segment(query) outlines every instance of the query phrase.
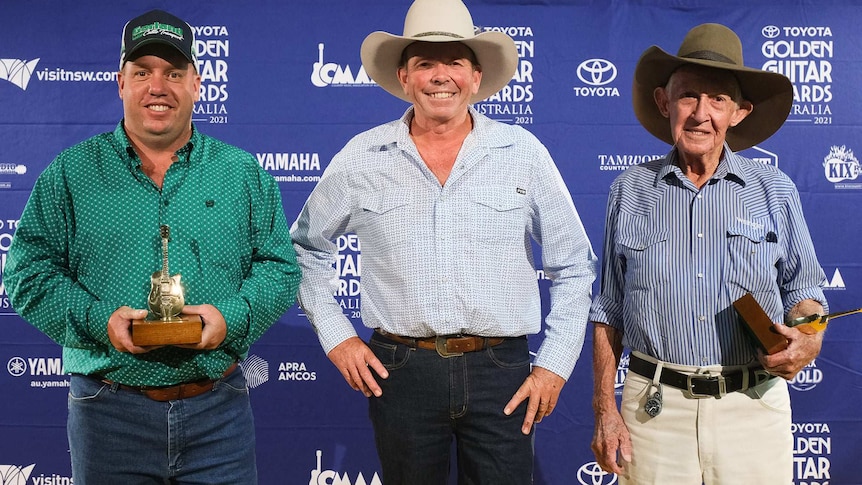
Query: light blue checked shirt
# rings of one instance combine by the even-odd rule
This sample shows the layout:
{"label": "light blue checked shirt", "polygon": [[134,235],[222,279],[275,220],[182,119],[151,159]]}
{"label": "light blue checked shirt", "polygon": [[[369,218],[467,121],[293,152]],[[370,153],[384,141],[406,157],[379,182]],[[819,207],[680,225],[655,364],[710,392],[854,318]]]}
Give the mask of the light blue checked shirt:
{"label": "light blue checked shirt", "polygon": [[658,359],[684,365],[740,365],[754,360],[755,351],[731,303],[749,291],[774,322],[780,322],[791,308],[803,299],[814,299],[827,306],[821,286],[826,276],[818,263],[794,183],[780,170],[732,153],[726,144],[723,157],[714,176],[700,190],[679,170],[675,149],[667,157],[629,168],[615,180],[610,189],[603,255],[601,293],[594,298],[589,320],[606,323],[623,332],[623,345]]}
{"label": "light blue checked shirt", "polygon": [[360,240],[362,257],[362,318],[365,326],[405,336],[421,337],[459,333],[501,337],[534,334],[541,330],[541,307],[531,237],[541,245],[544,273],[552,280],[550,314],[546,317],[547,332],[534,363],[568,379],[584,342],[596,259],[570,195],[546,148],[528,130],[494,121],[470,109],[475,126],[465,142],[443,188],[421,158],[407,131],[414,111],[410,107],[401,119],[382,125],[356,136],[334,157],[291,230],[303,276],[298,297],[326,352],[357,333],[333,296],[339,282],[333,265],[336,255],[335,239],[346,233],[355,233]]}

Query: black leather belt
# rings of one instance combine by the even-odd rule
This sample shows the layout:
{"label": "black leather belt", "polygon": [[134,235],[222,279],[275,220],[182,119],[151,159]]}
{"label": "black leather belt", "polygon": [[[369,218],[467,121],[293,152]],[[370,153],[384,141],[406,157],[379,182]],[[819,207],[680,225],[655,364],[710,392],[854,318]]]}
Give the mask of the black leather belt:
{"label": "black leather belt", "polygon": [[[759,367],[754,367],[718,374],[708,374],[684,373],[666,368],[662,368],[659,381],[664,384],[687,391],[694,397],[698,398],[709,397],[721,397],[728,393],[745,390],[755,386],[775,376],[769,374],[763,369]],[[632,354],[630,357],[629,370],[649,379],[653,379],[657,365]]]}

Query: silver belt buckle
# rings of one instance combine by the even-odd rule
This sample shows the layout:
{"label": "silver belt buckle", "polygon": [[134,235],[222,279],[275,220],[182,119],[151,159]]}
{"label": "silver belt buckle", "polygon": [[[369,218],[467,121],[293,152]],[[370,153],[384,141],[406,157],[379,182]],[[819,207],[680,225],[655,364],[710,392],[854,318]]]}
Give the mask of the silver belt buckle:
{"label": "silver belt buckle", "polygon": [[450,336],[437,336],[435,339],[435,348],[438,354],[439,355],[444,358],[463,356],[463,352],[449,352],[447,345],[447,341]]}
{"label": "silver belt buckle", "polygon": [[714,381],[718,382],[719,392],[717,397],[724,397],[726,394],[726,381],[723,375],[691,374],[687,374],[687,390],[693,398],[704,398],[715,397],[710,394],[703,394],[695,393],[693,389],[693,380],[699,380]]}

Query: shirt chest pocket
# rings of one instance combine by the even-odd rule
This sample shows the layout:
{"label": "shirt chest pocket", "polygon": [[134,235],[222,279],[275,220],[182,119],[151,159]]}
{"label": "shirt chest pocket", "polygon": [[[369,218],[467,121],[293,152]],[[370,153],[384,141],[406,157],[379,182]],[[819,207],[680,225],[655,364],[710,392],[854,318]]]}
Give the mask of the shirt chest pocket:
{"label": "shirt chest pocket", "polygon": [[639,281],[645,286],[652,286],[659,282],[670,282],[674,278],[672,273],[675,266],[668,248],[669,230],[646,217],[621,213],[617,224],[616,243],[616,249],[624,264],[628,282],[637,286]]}
{"label": "shirt chest pocket", "polygon": [[780,253],[776,233],[769,228],[768,219],[749,221],[736,220],[729,225],[726,232],[727,240],[727,249],[725,275],[728,282],[750,292],[770,291],[776,288],[777,274],[777,265]]}
{"label": "shirt chest pocket", "polygon": [[417,222],[413,200],[409,192],[402,190],[390,190],[377,193],[367,193],[360,197],[360,212],[357,216],[356,232],[362,238],[381,248],[391,247],[405,242],[412,232],[411,226]]}
{"label": "shirt chest pocket", "polygon": [[527,214],[525,197],[513,189],[504,187],[483,187],[475,190],[470,194],[469,215],[468,219],[469,223],[468,231],[472,240],[504,244],[523,244],[526,233],[527,221]]}

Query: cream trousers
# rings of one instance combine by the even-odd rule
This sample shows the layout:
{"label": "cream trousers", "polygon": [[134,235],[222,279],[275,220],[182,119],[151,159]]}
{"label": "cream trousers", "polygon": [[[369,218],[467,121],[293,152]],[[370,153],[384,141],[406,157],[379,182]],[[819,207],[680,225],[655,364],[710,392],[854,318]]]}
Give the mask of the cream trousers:
{"label": "cream trousers", "polygon": [[[633,445],[632,462],[625,466],[628,477],[620,477],[620,484],[693,485],[789,485],[793,479],[793,452],[790,399],[786,381],[780,378],[773,378],[745,391],[733,392],[719,398],[691,398],[684,390],[662,385],[663,406],[656,418],[645,414],[644,404],[656,390],[652,380],[630,371],[627,376],[622,395],[621,413],[630,433]],[[664,364],[664,367],[688,373],[694,371],[693,367]]]}

